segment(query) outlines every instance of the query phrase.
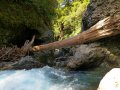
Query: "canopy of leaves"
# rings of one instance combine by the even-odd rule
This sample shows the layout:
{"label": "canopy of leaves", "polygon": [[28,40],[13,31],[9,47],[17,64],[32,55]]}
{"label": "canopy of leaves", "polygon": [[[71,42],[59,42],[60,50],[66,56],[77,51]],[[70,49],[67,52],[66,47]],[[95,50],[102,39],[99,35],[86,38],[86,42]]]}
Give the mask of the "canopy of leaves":
{"label": "canopy of leaves", "polygon": [[[59,39],[61,38],[62,39],[70,37],[75,35],[79,33],[80,33],[81,29],[81,27],[82,15],[87,6],[89,2],[89,0],[58,0],[59,6],[58,4],[58,8],[56,8],[57,17],[56,18],[53,23],[53,24],[55,35],[56,38]],[[64,30],[61,30],[61,24],[63,24],[63,28],[62,29]]]}

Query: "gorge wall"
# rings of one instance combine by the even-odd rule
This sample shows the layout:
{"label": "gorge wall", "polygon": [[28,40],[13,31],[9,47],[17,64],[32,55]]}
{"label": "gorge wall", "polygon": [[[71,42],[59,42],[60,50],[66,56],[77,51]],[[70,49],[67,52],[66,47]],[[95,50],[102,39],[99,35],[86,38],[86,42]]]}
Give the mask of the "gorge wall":
{"label": "gorge wall", "polygon": [[82,21],[83,25],[82,29],[83,27],[82,31],[86,30],[95,24],[99,21],[109,16],[114,15],[120,15],[120,1],[118,0],[90,0],[90,3],[87,8],[83,15]]}
{"label": "gorge wall", "polygon": [[15,45],[21,46],[26,40],[30,40],[35,33],[37,40],[36,38],[36,43],[39,42],[39,44],[44,42],[48,42],[52,40],[53,40],[53,34],[51,25],[51,21],[54,15],[54,8],[55,8],[57,4],[56,0],[37,0],[36,1],[32,0],[1,0],[0,3],[0,45],[9,45],[11,43]]}

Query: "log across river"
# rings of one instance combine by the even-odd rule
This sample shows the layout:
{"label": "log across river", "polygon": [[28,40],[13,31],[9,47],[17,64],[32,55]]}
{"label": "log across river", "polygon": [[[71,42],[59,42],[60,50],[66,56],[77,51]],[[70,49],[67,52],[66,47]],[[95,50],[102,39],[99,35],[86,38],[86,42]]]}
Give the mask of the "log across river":
{"label": "log across river", "polygon": [[81,44],[91,42],[104,38],[120,34],[120,15],[116,16],[114,16],[108,17],[100,21],[96,24],[87,30],[73,37],[60,41],[58,41],[42,45],[34,46],[32,47],[33,42],[34,44],[35,37],[34,35],[31,41],[29,41],[27,40],[24,45],[24,46],[20,48],[16,47],[11,48],[7,47],[6,49],[6,47],[0,48],[0,57],[1,61],[16,60],[14,61],[19,60],[19,58],[23,57],[27,55],[29,51],[34,52],[40,51],[49,50],[60,48],[66,47],[68,46],[72,46]]}
{"label": "log across river", "polygon": [[34,52],[40,51],[49,50],[60,48],[68,46],[78,45],[83,43],[87,43],[89,42],[98,40],[104,38],[112,36],[119,34],[120,34],[120,15],[115,15],[117,16],[111,16],[104,19],[100,21],[96,24],[87,30],[73,37],[60,41],[58,41],[42,45],[34,46],[32,47],[31,51]]}

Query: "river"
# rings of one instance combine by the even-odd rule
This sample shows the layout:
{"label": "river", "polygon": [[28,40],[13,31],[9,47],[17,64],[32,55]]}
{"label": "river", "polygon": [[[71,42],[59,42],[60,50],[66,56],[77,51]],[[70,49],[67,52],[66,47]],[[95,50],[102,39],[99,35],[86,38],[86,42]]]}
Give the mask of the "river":
{"label": "river", "polygon": [[70,72],[58,69],[55,69],[48,66],[44,66],[46,67],[36,69],[26,70],[10,70],[0,71],[0,90],[96,90],[97,87],[103,75],[104,75],[102,70],[97,69],[89,71],[78,71],[74,72],[72,71]]}

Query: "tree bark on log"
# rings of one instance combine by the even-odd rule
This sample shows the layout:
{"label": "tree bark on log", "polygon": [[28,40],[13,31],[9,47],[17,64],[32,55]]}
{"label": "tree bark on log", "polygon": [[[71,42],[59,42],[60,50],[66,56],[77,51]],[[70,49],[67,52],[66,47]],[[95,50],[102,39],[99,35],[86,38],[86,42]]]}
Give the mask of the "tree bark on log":
{"label": "tree bark on log", "polygon": [[54,42],[42,45],[34,46],[32,47],[31,51],[34,52],[48,50],[50,50],[64,47],[69,46],[77,45],[90,42],[98,40],[104,38],[112,36],[119,34],[120,34],[120,15],[115,15],[117,16],[111,16],[104,19],[100,21],[96,24],[87,30],[75,36],[65,40],[59,41]]}

